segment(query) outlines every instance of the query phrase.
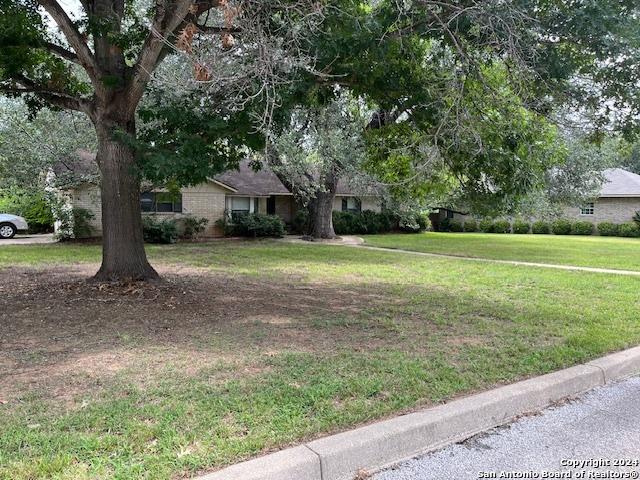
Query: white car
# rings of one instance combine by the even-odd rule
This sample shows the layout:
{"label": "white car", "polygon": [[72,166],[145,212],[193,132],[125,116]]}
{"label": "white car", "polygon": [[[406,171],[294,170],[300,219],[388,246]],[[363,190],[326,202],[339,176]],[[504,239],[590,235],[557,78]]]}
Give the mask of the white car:
{"label": "white car", "polygon": [[14,237],[17,232],[22,230],[26,231],[28,229],[28,225],[25,219],[21,217],[15,215],[7,214],[0,214],[0,239],[10,239]]}

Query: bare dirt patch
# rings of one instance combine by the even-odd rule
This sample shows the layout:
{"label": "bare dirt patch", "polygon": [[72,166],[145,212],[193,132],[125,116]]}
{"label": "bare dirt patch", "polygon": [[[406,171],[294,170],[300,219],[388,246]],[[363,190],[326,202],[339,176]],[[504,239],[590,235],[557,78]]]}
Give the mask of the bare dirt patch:
{"label": "bare dirt patch", "polygon": [[361,310],[384,304],[384,295],[355,288],[346,289],[322,284],[302,285],[211,273],[205,270],[181,267],[159,267],[165,282],[154,284],[105,284],[86,282],[96,268],[93,264],[56,269],[14,269],[0,271],[0,300],[3,312],[0,316],[0,401],[8,401],[36,391],[72,404],[77,396],[100,389],[106,378],[121,374],[134,383],[152,382],[156,372],[169,370],[181,375],[192,375],[223,362],[231,365],[244,375],[257,373],[265,366],[250,361],[263,355],[274,356],[283,351],[331,352],[361,336],[361,345],[373,346],[389,340],[379,330],[385,326],[368,325],[359,330],[353,328],[353,323],[343,326],[340,319],[356,317]]}

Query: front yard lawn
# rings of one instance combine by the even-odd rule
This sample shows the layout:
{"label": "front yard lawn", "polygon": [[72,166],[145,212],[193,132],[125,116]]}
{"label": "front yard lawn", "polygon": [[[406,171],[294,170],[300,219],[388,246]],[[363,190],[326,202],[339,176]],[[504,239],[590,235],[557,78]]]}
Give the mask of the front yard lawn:
{"label": "front yard lawn", "polygon": [[403,249],[422,252],[502,260],[508,260],[628,270],[640,270],[640,239],[591,236],[522,235],[510,234],[454,233],[428,232],[414,235],[402,234],[370,235],[365,237],[366,243],[372,246]]}
{"label": "front yard lawn", "polygon": [[0,419],[0,479],[153,479],[182,478],[330,432],[574,364],[616,350],[640,343],[640,278],[431,258],[343,247],[258,241],[176,245],[150,248],[150,258],[168,281],[158,285],[99,285],[82,281],[97,269],[98,246],[53,245],[0,247]]}

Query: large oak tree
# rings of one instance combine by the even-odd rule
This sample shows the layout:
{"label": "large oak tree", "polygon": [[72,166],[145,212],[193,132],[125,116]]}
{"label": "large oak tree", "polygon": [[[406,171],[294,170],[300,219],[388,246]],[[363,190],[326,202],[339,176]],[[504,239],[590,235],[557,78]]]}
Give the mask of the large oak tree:
{"label": "large oak tree", "polygon": [[[136,138],[136,113],[153,74],[171,53],[182,53],[188,60],[181,65],[188,69],[190,80],[204,83],[213,81],[212,71],[219,65],[201,62],[191,54],[197,38],[207,36],[213,49],[224,50],[232,49],[240,18],[252,15],[287,20],[284,10],[305,10],[298,1],[230,3],[226,0],[156,0],[151,6],[128,0],[79,0],[76,10],[55,0],[0,0],[0,92],[12,96],[21,96],[33,110],[45,107],[77,111],[86,114],[95,128],[97,139],[97,162],[101,176],[103,251],[102,265],[96,276],[98,280],[153,279],[158,276],[147,260],[143,244],[139,195],[143,167],[154,169],[149,163],[163,156],[157,153],[141,159]],[[185,111],[175,112],[174,118],[202,120],[201,124],[226,123],[220,111],[214,109],[203,116]],[[229,154],[230,147],[218,145],[214,153],[202,157],[210,164],[212,157],[219,161],[218,170],[226,167],[223,153]],[[203,143],[203,139],[195,134],[181,140],[183,144]],[[174,145],[167,150],[180,158],[181,145]],[[257,28],[255,18],[249,18],[249,24]],[[237,128],[246,133],[246,125]],[[301,15],[318,13],[300,11]]]}

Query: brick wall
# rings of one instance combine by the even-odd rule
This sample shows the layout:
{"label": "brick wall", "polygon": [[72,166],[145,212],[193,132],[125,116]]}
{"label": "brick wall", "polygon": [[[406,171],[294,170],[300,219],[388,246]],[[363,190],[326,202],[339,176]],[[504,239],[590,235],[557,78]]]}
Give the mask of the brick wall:
{"label": "brick wall", "polygon": [[[214,224],[218,219],[223,218],[225,210],[225,199],[226,189],[210,182],[182,189],[182,213],[155,213],[159,217],[179,218],[188,214],[200,218],[207,218],[209,222],[203,236],[222,236],[223,232]],[[72,193],[73,206],[85,208],[93,213],[95,217],[91,222],[97,236],[101,234],[101,215],[100,192],[97,186],[87,184],[76,188]],[[296,207],[293,196],[280,195],[275,197],[276,214],[288,222],[292,220],[296,212]],[[376,197],[360,197],[363,210],[381,211],[380,199]],[[266,198],[258,198],[258,211],[266,214]],[[342,197],[336,197],[334,203],[334,210],[342,210]]]}
{"label": "brick wall", "polygon": [[[216,227],[215,222],[219,219],[223,218],[225,210],[225,189],[213,183],[204,183],[193,187],[184,188],[182,191],[182,203],[183,211],[182,215],[191,215],[200,218],[207,218],[209,221],[203,236],[222,236],[223,233],[219,227]],[[180,214],[174,214],[176,217]]]}
{"label": "brick wall", "polygon": [[94,218],[89,222],[93,230],[93,235],[100,236],[102,232],[101,215],[101,201],[100,190],[98,186],[91,184],[84,184],[72,190],[71,195],[72,208],[82,208],[87,210],[93,214]]}
{"label": "brick wall", "polygon": [[[295,202],[292,196],[287,196],[279,195],[275,197],[275,211],[276,215],[280,216],[285,222],[291,222],[296,213],[296,209]],[[266,210],[266,203],[265,205],[265,212]]]}
{"label": "brick wall", "polygon": [[599,198],[594,203],[594,215],[580,215],[580,207],[572,207],[565,209],[564,215],[569,218],[577,220],[582,220],[592,222],[596,224],[602,222],[622,223],[631,221],[636,211],[640,211],[640,198],[620,198],[611,197],[607,198]]}
{"label": "brick wall", "polygon": [[[225,206],[225,190],[212,182],[193,187],[189,187],[182,190],[182,198],[183,210],[182,214],[172,213],[156,213],[158,217],[176,218],[187,215],[191,215],[200,218],[207,218],[209,221],[203,236],[222,236],[223,232],[215,225],[216,221],[224,216]],[[97,186],[86,184],[74,189],[71,196],[73,206],[87,209],[93,213],[95,217],[91,222],[95,235],[102,235],[101,216],[100,191]]]}

